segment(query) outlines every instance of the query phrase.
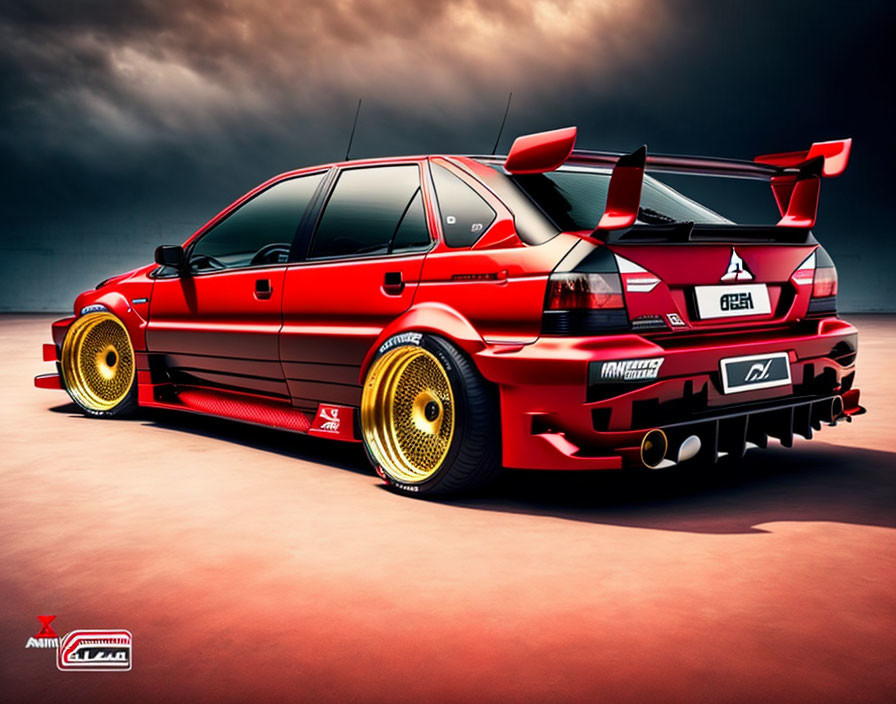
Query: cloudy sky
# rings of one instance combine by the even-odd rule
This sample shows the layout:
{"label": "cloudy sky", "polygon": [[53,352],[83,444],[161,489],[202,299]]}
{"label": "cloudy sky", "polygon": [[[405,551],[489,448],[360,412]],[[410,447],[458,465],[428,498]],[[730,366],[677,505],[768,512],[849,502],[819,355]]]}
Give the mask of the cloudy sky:
{"label": "cloudy sky", "polygon": [[896,14],[885,2],[634,0],[547,1],[245,0],[87,0],[69,3],[7,0],[0,6],[0,151],[3,223],[0,309],[64,309],[74,294],[110,274],[145,262],[158,242],[179,242],[220,209],[260,181],[280,171],[343,157],[357,99],[364,101],[352,155],[490,151],[509,90],[515,95],[501,149],[505,151],[516,134],[578,124],[581,147],[628,149],[646,142],[653,151],[749,157],[762,152],[802,148],[812,141],[852,135],[856,140],[853,163],[844,178],[824,184],[818,234],[842,264],[845,302],[853,308],[877,309],[896,299],[895,279],[882,264],[896,252],[886,206],[894,182],[884,157],[893,154],[894,87],[889,33]]}

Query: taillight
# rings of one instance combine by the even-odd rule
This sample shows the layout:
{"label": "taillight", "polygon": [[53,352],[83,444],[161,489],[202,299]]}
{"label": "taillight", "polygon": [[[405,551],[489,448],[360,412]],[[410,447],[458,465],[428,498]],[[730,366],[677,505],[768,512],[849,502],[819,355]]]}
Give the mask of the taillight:
{"label": "taillight", "polygon": [[810,299],[807,312],[811,315],[824,315],[835,314],[837,306],[836,298],[838,291],[838,279],[836,269],[831,258],[823,248],[819,248],[805,260],[792,275],[791,280],[798,286],[811,286],[810,293]]}
{"label": "taillight", "polygon": [[602,246],[593,251],[570,270],[555,272],[549,276],[544,305],[543,334],[551,335],[585,336],[630,331],[631,326],[625,304],[622,278],[620,274],[617,256]]}
{"label": "taillight", "polygon": [[561,273],[550,276],[546,309],[551,310],[612,309],[624,309],[621,282],[619,274],[601,273]]}
{"label": "taillight", "polygon": [[812,298],[820,298],[831,297],[837,295],[838,282],[836,268],[832,266],[828,267],[822,267],[816,268],[813,283]]}

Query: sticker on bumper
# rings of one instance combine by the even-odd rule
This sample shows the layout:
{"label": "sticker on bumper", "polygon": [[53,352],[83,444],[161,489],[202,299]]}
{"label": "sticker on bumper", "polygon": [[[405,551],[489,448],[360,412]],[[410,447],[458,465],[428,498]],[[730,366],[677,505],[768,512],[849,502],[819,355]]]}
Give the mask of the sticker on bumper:
{"label": "sticker on bumper", "polygon": [[757,355],[724,359],[720,361],[721,375],[724,393],[734,393],[788,385],[791,381],[789,355],[785,352]]}

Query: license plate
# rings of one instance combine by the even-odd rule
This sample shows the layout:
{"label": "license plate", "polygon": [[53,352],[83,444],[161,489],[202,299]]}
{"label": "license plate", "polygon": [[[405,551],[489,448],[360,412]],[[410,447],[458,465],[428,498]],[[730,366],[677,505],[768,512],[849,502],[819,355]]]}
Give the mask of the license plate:
{"label": "license plate", "polygon": [[743,284],[739,285],[701,286],[695,287],[698,314],[701,319],[711,319],[715,318],[762,315],[770,314],[771,310],[768,292],[765,284]]}
{"label": "license plate", "polygon": [[791,383],[790,365],[788,353],[782,352],[760,355],[756,355],[723,359],[720,362],[723,391],[727,394],[787,385]]}

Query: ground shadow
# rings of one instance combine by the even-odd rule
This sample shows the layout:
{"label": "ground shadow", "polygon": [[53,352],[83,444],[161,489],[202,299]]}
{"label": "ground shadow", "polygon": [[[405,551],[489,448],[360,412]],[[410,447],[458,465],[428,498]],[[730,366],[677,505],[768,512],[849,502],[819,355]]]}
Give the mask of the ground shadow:
{"label": "ground shadow", "polygon": [[[477,497],[442,500],[447,504],[470,509],[557,517],[570,520],[656,529],[706,533],[762,532],[754,526],[779,521],[829,521],[896,528],[896,453],[835,446],[816,441],[787,449],[777,447],[752,451],[739,463],[722,461],[714,467],[695,469],[686,465],[662,471],[553,472],[549,471],[506,471],[494,488]],[[373,474],[361,445],[335,442],[260,426],[255,426],[211,417],[156,409],[145,409],[132,421],[213,438],[365,475]],[[77,413],[73,403],[51,408],[57,413]]]}
{"label": "ground shadow", "polygon": [[740,463],[721,462],[714,467],[694,468],[681,467],[660,471],[570,473],[552,472],[507,472],[489,496],[452,502],[457,505],[484,510],[543,515],[581,521],[668,530],[708,533],[760,532],[756,525],[780,521],[827,521],[896,528],[896,453],[827,445],[816,441],[788,449],[778,447],[751,451]]}
{"label": "ground shadow", "polygon": [[373,470],[367,460],[361,443],[336,442],[307,435],[220,418],[160,409],[142,409],[139,419],[144,423],[171,430],[182,431],[207,437],[237,443],[257,449],[311,462],[315,462],[358,473],[373,474]]}

